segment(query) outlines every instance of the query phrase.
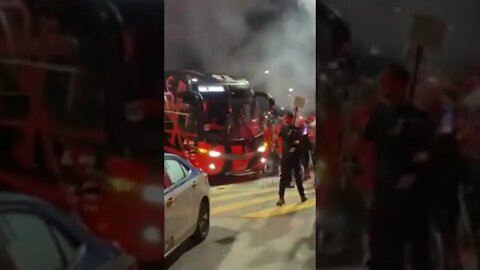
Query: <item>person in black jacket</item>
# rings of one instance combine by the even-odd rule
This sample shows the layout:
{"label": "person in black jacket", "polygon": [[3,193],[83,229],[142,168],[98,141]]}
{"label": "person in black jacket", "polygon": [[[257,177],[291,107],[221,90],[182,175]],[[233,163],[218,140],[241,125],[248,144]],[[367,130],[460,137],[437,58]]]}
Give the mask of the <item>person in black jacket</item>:
{"label": "person in black jacket", "polygon": [[295,179],[298,191],[301,198],[301,202],[305,202],[307,199],[305,195],[301,175],[300,152],[300,148],[301,130],[295,126],[293,122],[294,118],[292,113],[288,112],[284,117],[284,124],[278,136],[281,137],[283,142],[281,162],[281,171],[279,187],[279,199],[277,203],[278,206],[282,206],[285,202],[284,196],[286,188],[289,186],[292,179],[292,172]]}
{"label": "person in black jacket", "polygon": [[430,127],[426,113],[418,109],[405,99],[405,92],[409,79],[408,71],[402,65],[392,64],[382,76],[380,82],[382,93],[381,101],[377,108],[370,116],[365,132],[366,138],[374,143],[375,152],[374,191],[371,213],[369,237],[370,237],[370,257],[369,267],[373,270],[403,270],[405,258],[404,251],[406,246],[410,246],[412,253],[412,269],[419,269],[426,270],[431,269],[429,241],[430,225],[429,227],[428,190],[429,186],[426,178],[428,156],[427,152],[430,133]]}

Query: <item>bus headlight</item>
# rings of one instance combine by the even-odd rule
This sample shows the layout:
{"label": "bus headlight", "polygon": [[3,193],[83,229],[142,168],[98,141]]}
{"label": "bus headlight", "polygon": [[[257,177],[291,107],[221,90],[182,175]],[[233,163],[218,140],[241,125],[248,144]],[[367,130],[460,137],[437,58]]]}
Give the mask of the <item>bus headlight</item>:
{"label": "bus headlight", "polygon": [[264,145],[262,146],[261,146],[256,150],[261,153],[262,153],[266,151],[266,146]]}
{"label": "bus headlight", "polygon": [[163,189],[162,187],[153,185],[149,185],[144,187],[142,193],[144,200],[148,202],[158,204],[162,203],[164,194]]}
{"label": "bus headlight", "polygon": [[218,157],[222,154],[220,152],[216,151],[212,151],[214,150],[210,151],[209,152],[209,156],[212,157]]}

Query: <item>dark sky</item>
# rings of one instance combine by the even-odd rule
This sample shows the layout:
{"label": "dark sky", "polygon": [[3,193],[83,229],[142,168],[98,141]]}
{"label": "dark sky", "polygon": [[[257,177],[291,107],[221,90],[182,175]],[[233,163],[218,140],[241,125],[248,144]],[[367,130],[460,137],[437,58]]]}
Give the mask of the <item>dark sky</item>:
{"label": "dark sky", "polygon": [[471,70],[473,66],[480,64],[480,17],[480,0],[474,0],[356,0],[324,0],[329,4],[337,9],[348,22],[352,30],[354,45],[368,51],[372,48],[377,48],[379,53],[389,56],[400,57],[406,48],[408,33],[413,14],[419,12],[424,12],[444,18],[449,26],[444,46],[442,50],[429,57],[430,71],[435,72],[459,72]]}

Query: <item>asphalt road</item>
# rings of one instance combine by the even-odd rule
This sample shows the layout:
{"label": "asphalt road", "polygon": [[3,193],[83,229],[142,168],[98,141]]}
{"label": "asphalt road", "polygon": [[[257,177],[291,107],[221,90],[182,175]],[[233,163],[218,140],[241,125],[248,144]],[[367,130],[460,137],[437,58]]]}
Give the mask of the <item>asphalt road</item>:
{"label": "asphalt road", "polygon": [[270,177],[251,182],[213,187],[211,191],[211,226],[208,238],[202,243],[195,246],[191,243],[186,243],[182,246],[167,259],[167,267],[172,270],[254,270],[258,269],[269,270],[292,270],[315,269],[315,202],[313,181],[305,181],[306,194],[310,199],[300,204],[300,198],[296,189],[288,189],[286,195],[286,205],[279,207],[275,205],[278,195],[278,177]]}

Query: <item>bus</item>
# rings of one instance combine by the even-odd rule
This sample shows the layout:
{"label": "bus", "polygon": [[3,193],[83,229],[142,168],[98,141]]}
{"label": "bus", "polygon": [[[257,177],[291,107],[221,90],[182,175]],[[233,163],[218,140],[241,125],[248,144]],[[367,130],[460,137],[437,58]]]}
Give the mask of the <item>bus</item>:
{"label": "bus", "polygon": [[275,113],[275,103],[273,98],[265,93],[253,91],[248,81],[225,74],[205,73],[187,70],[172,71],[165,71],[164,102],[164,113],[165,151],[186,157],[193,164],[211,176],[239,176],[254,175],[264,169],[268,156],[269,140],[267,131],[273,127],[269,124]]}
{"label": "bus", "polygon": [[160,103],[163,75],[163,1],[152,0],[136,1],[120,0],[98,1],[92,0],[52,1],[20,0],[0,0],[0,141],[2,152],[0,156],[0,189],[15,191],[39,197],[71,212],[95,234],[118,245],[134,256],[140,263],[163,260],[163,171],[162,117],[145,121],[132,119],[129,109],[137,100],[156,99]]}

